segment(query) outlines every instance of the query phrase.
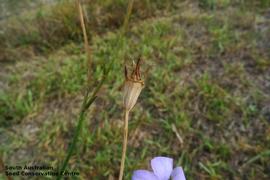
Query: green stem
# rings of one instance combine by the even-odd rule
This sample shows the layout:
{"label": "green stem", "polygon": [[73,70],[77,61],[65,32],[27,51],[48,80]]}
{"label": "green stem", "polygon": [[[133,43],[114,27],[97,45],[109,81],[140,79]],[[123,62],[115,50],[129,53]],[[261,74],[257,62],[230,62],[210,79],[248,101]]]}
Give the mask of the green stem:
{"label": "green stem", "polygon": [[106,79],[108,76],[108,74],[112,67],[113,62],[112,61],[109,65],[108,69],[104,67],[104,72],[103,76],[98,85],[93,92],[92,97],[91,95],[89,99],[89,94],[90,88],[88,87],[86,92],[84,96],[84,100],[83,101],[82,106],[78,120],[78,121],[74,136],[72,140],[71,144],[68,149],[68,153],[65,159],[61,169],[57,177],[57,180],[59,180],[62,178],[62,174],[65,170],[76,146],[82,127],[84,119],[85,119],[86,112],[87,110],[95,100],[98,92],[104,83]]}
{"label": "green stem", "polygon": [[81,5],[80,0],[77,0],[78,9],[79,11],[81,24],[84,37],[85,50],[87,54],[88,64],[88,70],[87,79],[88,77],[86,84],[87,88],[85,93],[84,98],[79,116],[74,136],[70,145],[68,148],[68,152],[66,157],[57,177],[57,180],[61,180],[62,176],[62,174],[65,170],[72,155],[76,146],[76,144],[80,135],[80,133],[82,129],[84,120],[88,109],[95,100],[97,96],[97,94],[108,76],[108,74],[112,67],[113,63],[113,60],[109,65],[107,69],[104,63],[103,72],[103,76],[96,88],[94,90],[91,96],[89,98],[89,93],[91,89],[90,83],[89,83],[91,72],[90,74],[91,55],[89,44],[87,36],[86,29],[84,21],[82,9]]}
{"label": "green stem", "polygon": [[[60,180],[62,176],[62,174],[65,170],[67,166],[68,162],[71,157],[76,146],[76,144],[78,140],[82,127],[83,122],[85,118],[86,112],[87,109],[85,105],[86,105],[86,100],[84,100],[82,107],[82,109],[79,116],[78,122],[73,139],[71,143],[71,144],[68,149],[68,153],[66,157],[62,167],[58,175],[57,180]],[[89,104],[89,106],[93,103],[96,98],[96,96],[93,96],[89,101],[87,104]],[[85,99],[87,99],[87,95],[86,94]]]}

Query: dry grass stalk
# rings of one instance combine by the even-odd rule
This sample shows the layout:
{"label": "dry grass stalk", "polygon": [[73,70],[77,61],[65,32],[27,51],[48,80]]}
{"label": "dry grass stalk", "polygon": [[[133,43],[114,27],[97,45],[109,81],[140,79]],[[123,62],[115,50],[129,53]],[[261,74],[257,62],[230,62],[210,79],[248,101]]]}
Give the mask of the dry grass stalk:
{"label": "dry grass stalk", "polygon": [[90,72],[91,54],[88,41],[87,34],[85,26],[83,13],[81,5],[80,0],[76,0],[79,12],[81,25],[83,33],[84,39],[85,50],[87,54],[88,65],[87,69],[88,69],[87,75],[87,79],[86,86],[87,84],[87,89],[85,93],[82,105],[78,119],[78,121],[73,138],[71,144],[69,145],[67,154],[62,166],[56,179],[61,180],[63,174],[60,172],[64,172],[73,153],[76,147],[77,142],[81,131],[83,126],[83,122],[85,118],[87,111],[87,110],[95,100],[97,96],[97,93],[103,84],[110,70],[110,68],[106,70],[104,68],[104,74],[102,79],[99,83],[94,90],[93,94],[89,98],[89,94],[90,90],[89,88]]}
{"label": "dry grass stalk", "polygon": [[84,15],[82,6],[80,0],[76,0],[79,13],[80,20],[81,26],[83,33],[84,42],[84,46],[87,56],[87,61],[88,69],[87,67],[88,73],[87,71],[88,75],[87,73],[88,82],[90,81],[91,73],[91,62],[92,64],[91,57],[91,50],[89,46],[88,38],[87,34],[86,27],[84,19]]}
{"label": "dry grass stalk", "polygon": [[124,22],[123,29],[122,30],[124,34],[127,30],[129,20],[131,15],[134,2],[134,0],[129,0],[128,4],[127,13],[125,17]]}
{"label": "dry grass stalk", "polygon": [[119,176],[119,180],[122,180],[123,176],[125,162],[126,152],[128,137],[128,125],[129,113],[132,109],[136,103],[139,96],[144,85],[144,81],[141,79],[140,68],[140,58],[137,62],[136,66],[129,77],[127,69],[125,66],[125,78],[123,102],[124,106],[124,135],[122,153],[121,163]]}
{"label": "dry grass stalk", "polygon": [[183,140],[178,131],[174,123],[172,125],[172,129],[176,136],[181,146],[183,145]]}

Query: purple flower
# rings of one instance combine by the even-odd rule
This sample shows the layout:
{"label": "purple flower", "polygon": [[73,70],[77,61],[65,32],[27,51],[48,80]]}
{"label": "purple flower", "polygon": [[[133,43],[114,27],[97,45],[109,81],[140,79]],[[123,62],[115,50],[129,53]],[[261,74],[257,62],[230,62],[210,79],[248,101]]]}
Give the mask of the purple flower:
{"label": "purple flower", "polygon": [[165,157],[155,157],[155,158],[151,160],[151,166],[153,170],[153,172],[145,170],[137,170],[133,172],[132,180],[169,180],[171,176],[172,180],[185,180],[185,176],[182,168],[180,167],[175,167],[177,168],[173,169],[173,159]]}

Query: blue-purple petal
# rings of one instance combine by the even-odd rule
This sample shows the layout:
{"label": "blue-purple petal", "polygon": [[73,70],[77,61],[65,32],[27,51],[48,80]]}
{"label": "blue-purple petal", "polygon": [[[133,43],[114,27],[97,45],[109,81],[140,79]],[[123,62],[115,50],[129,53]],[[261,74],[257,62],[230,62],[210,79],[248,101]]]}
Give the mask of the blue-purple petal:
{"label": "blue-purple petal", "polygon": [[173,169],[173,159],[166,157],[155,157],[155,158],[151,160],[151,166],[153,170],[155,175],[157,176],[159,180],[167,180],[169,179]]}
{"label": "blue-purple petal", "polygon": [[172,179],[173,180],[186,180],[183,169],[181,168],[183,167],[176,167],[173,171],[171,175]]}
{"label": "blue-purple petal", "polygon": [[153,172],[152,172],[145,170],[137,170],[135,171],[134,171],[132,176],[132,180],[158,180],[158,179]]}

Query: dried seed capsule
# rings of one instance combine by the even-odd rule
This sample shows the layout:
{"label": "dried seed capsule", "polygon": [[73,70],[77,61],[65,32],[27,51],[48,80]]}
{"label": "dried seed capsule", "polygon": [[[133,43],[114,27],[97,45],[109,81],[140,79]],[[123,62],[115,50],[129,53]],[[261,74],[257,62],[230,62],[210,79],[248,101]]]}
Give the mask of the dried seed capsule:
{"label": "dried seed capsule", "polygon": [[129,78],[126,66],[125,69],[125,75],[124,94],[123,99],[124,103],[124,107],[126,111],[130,111],[134,106],[135,105],[140,94],[144,86],[144,82],[145,81],[141,80],[140,67],[140,58],[137,63],[130,76]]}

